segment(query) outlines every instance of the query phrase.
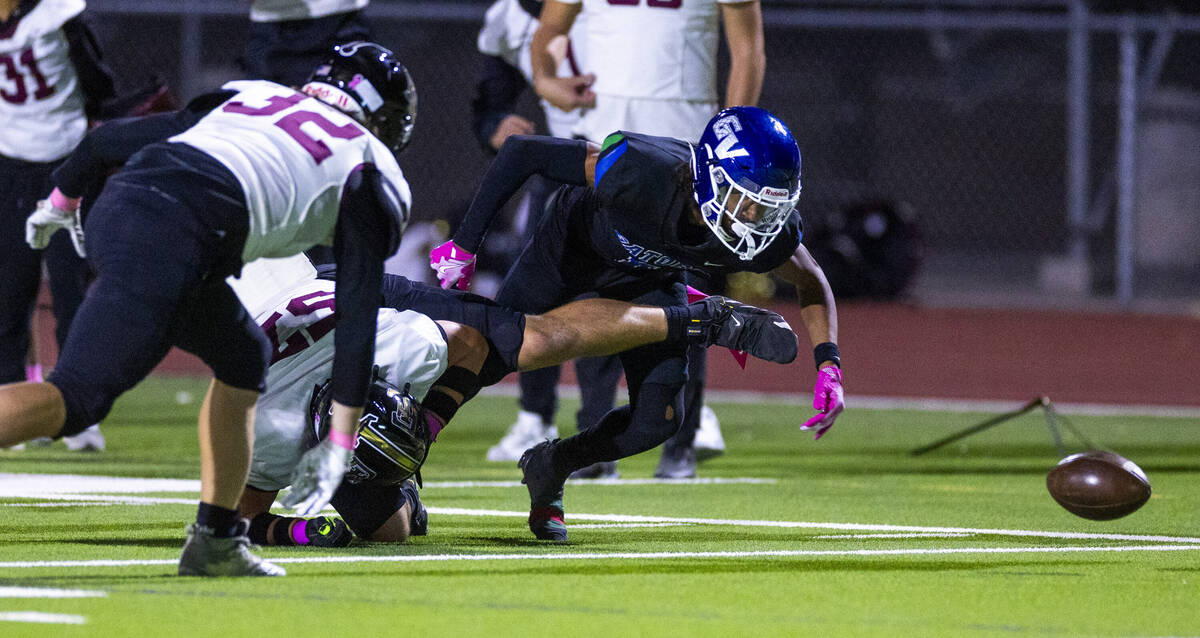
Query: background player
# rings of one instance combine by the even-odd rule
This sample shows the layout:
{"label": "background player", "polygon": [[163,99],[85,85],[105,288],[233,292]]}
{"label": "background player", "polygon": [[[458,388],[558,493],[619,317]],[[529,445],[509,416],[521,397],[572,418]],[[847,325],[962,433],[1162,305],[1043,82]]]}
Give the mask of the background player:
{"label": "background player", "polygon": [[124,168],[108,180],[86,223],[96,277],[48,383],[17,383],[0,387],[0,446],[40,436],[67,436],[104,416],[119,395],[145,377],[173,344],[200,356],[215,376],[200,410],[201,503],[179,563],[181,575],[282,575],[283,571],[248,552],[244,522],[236,511],[249,463],[251,434],[247,420],[266,379],[270,344],[223,279],[258,257],[291,255],[316,244],[331,244],[340,269],[337,297],[341,311],[333,375],[333,428],[328,439],[301,459],[292,494],[303,510],[321,508],[339,483],[349,461],[361,408],[369,383],[383,260],[396,249],[407,220],[410,196],[394,156],[409,140],[415,115],[415,90],[407,72],[388,50],[367,42],[339,46],[300,92],[267,81],[233,82],[220,92],[198,98],[181,112],[110,124],[91,133],[54,176],[58,186],[42,209],[54,219],[42,225],[72,226],[82,183],[124,163]]}
{"label": "background player", "polygon": [[[782,122],[755,106],[724,109],[706,126],[698,147],[676,139],[621,133],[610,136],[602,148],[551,138],[518,135],[509,139],[489,169],[455,238],[431,252],[431,263],[444,285],[454,284],[467,273],[493,215],[532,173],[572,185],[557,192],[540,226],[502,285],[497,302],[534,313],[590,290],[604,297],[661,305],[685,303],[684,272],[770,271],[795,284],[819,371],[813,405],[820,412],[802,427],[817,429],[817,438],[830,428],[843,406],[833,295],[819,267],[800,242],[802,225],[794,206],[800,191],[800,154],[794,138]],[[596,427],[561,441],[547,441],[527,451],[519,462],[531,497],[530,528],[539,539],[565,540],[562,503],[563,485],[569,473],[599,461],[611,461],[644,451],[661,443],[678,431],[682,400],[680,392],[687,377],[685,349],[672,344],[655,344],[621,354],[632,404],[610,412]]]}
{"label": "background player", "polygon": [[[717,39],[722,22],[730,55],[730,69],[725,92],[725,106],[754,105],[758,101],[765,69],[765,55],[759,2],[723,2],[716,0],[610,2],[606,0],[546,0],[530,47],[534,87],[541,97],[563,110],[583,107],[583,114],[574,135],[598,144],[612,131],[623,130],[683,139],[695,143],[701,130],[719,108],[717,85]],[[705,362],[705,351],[696,349],[689,353],[689,380],[685,401],[685,416],[678,435],[665,445],[655,476],[677,478],[695,476],[695,438],[704,413],[706,455],[720,454],[725,447],[714,414],[702,410]],[[592,54],[582,67],[591,73],[566,75],[557,72],[550,44],[573,30],[581,16],[586,19],[584,46]],[[603,388],[601,413],[612,407],[619,370],[614,360],[586,363],[581,387]],[[554,392],[548,373],[534,373],[539,376],[522,380],[522,397]],[[582,470],[579,476],[616,476],[615,465],[607,463]],[[691,282],[698,287],[711,291],[724,289],[723,275]],[[584,399],[597,396],[593,388]]]}
{"label": "background player", "polygon": [[[419,468],[430,443],[462,405],[482,387],[496,383],[515,370],[528,370],[585,355],[606,354],[661,341],[713,343],[744,347],[756,353],[775,352],[779,340],[795,343],[795,337],[776,314],[711,298],[683,309],[646,307],[605,299],[575,301],[541,315],[524,315],[467,292],[441,290],[394,275],[385,275],[382,306],[378,314],[373,386],[365,408],[364,427],[351,472],[331,501],[359,537],[373,541],[402,542],[415,530],[423,533],[425,517],[415,485],[405,480]],[[350,542],[341,521],[284,517],[268,512],[279,490],[289,485],[291,472],[327,413],[329,382],[334,359],[335,283],[325,265],[321,278],[305,256],[248,263],[240,278],[228,281],[272,342],[273,352],[266,391],[256,403],[254,455],[239,509],[251,519],[249,537],[258,544],[337,546]]]}
{"label": "background player", "polygon": [[[33,249],[25,242],[25,220],[38,200],[53,188],[51,174],[84,136],[90,119],[99,118],[104,101],[114,97],[113,78],[102,62],[95,40],[82,19],[84,0],[0,0],[0,67],[6,70],[0,81],[0,274],[0,371],[0,383],[42,380],[42,370],[31,342],[31,320],[41,282],[43,259],[49,275],[56,324],[55,335],[60,351],[76,311],[82,301],[89,276],[86,263],[75,253],[69,233],[59,233],[38,238],[39,249]],[[81,433],[64,439],[69,450],[103,449],[106,443],[97,425],[91,425]]]}
{"label": "background player", "polygon": [[244,55],[239,61],[248,78],[269,80],[287,86],[299,86],[305,82],[314,68],[324,60],[335,45],[347,42],[372,40],[370,25],[362,13],[370,0],[250,0],[250,25]]}

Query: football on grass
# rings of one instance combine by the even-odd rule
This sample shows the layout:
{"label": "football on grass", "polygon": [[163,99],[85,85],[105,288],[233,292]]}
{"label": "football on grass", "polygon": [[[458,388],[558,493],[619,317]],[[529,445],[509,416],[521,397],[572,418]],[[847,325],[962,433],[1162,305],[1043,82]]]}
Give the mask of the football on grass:
{"label": "football on grass", "polygon": [[1101,451],[1090,451],[1065,457],[1047,474],[1047,489],[1056,502],[1074,515],[1093,520],[1111,520],[1125,516],[1139,509],[1151,496],[1151,487],[1145,474],[1136,464],[1113,452]]}

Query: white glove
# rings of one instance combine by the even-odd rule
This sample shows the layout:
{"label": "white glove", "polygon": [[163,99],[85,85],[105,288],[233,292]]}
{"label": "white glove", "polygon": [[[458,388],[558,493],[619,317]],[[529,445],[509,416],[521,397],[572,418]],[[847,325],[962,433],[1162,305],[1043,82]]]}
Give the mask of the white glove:
{"label": "white glove", "polygon": [[39,200],[35,211],[26,219],[26,241],[30,247],[36,250],[45,249],[54,233],[61,229],[67,229],[79,257],[86,257],[82,224],[79,209],[72,211],[63,210],[53,205],[50,199]]}
{"label": "white glove", "polygon": [[322,510],[329,502],[350,465],[354,452],[338,444],[327,438],[303,455],[293,473],[291,480],[292,486],[290,492],[282,502],[285,507],[294,508],[298,516],[304,517],[313,516]]}

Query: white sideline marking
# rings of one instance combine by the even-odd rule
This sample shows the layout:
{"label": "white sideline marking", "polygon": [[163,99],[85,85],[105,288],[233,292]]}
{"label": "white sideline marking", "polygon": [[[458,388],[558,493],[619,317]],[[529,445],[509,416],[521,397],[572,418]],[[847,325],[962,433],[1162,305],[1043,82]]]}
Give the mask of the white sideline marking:
{"label": "white sideline marking", "polygon": [[[1047,531],[901,525],[757,520],[717,519],[606,514],[588,514],[567,512],[567,521],[580,520],[633,523],[678,523],[698,525],[709,525],[841,530],[846,531],[879,532],[951,533],[1066,539],[1177,543],[1200,544],[1200,538],[1153,535]],[[529,514],[525,511],[483,510],[429,507],[428,512],[436,514],[478,516],[512,517],[525,518]]]}
{"label": "white sideline marking", "polygon": [[85,624],[86,620],[84,616],[65,614],[58,614],[30,611],[21,611],[17,612],[0,612],[0,621],[54,624],[65,624],[80,625]]}
{"label": "white sideline marking", "polygon": [[[625,552],[603,553],[592,552],[531,554],[454,554],[370,556],[321,556],[269,558],[271,562],[283,564],[326,563],[394,563],[475,561],[568,560],[584,560],[707,559],[740,559],[798,557],[846,557],[1005,554],[1094,553],[1198,551],[1199,545],[1131,545],[1123,546],[1000,547],[928,548],[865,549],[847,550],[788,550],[685,552]],[[177,559],[148,560],[129,560],[27,561],[0,562],[1,569],[60,567],[68,568],[99,567],[153,566],[177,565]]]}
{"label": "white sideline marking", "polygon": [[594,524],[571,524],[570,529],[598,529],[621,528],[647,528],[668,527],[687,526],[690,524],[684,523],[598,523]]}
{"label": "white sideline marking", "polygon": [[832,539],[836,540],[847,539],[901,539],[924,538],[944,538],[967,537],[972,536],[972,534],[962,533],[939,533],[931,532],[929,533],[903,533],[889,534],[885,533],[873,534],[831,534],[814,536],[815,539]]}
{"label": "white sideline marking", "polygon": [[[77,475],[0,473],[0,497],[25,497],[59,495],[102,494],[129,494],[159,492],[177,492],[200,493],[200,484],[199,480],[181,479],[147,479]],[[643,479],[614,479],[570,480],[571,485],[593,485],[616,486],[645,485],[719,485],[742,484],[774,484],[778,480],[766,478],[718,478],[662,479],[647,478]],[[520,481],[430,481],[425,484],[424,488],[509,488],[522,486]],[[133,497],[129,497],[128,504],[137,504]],[[81,497],[75,500],[91,500]]]}
{"label": "white sideline marking", "polygon": [[[720,485],[743,484],[777,484],[777,479],[761,478],[712,478],[666,479],[653,478],[637,479],[618,479],[569,479],[566,484],[576,486],[598,485],[605,486],[664,485]],[[424,488],[462,488],[495,487],[508,488],[525,486],[519,481],[457,481],[435,482],[425,482]]]}
{"label": "white sideline marking", "polygon": [[96,590],[81,590],[46,588],[10,587],[0,587],[0,598],[83,598],[106,597],[108,592]]}

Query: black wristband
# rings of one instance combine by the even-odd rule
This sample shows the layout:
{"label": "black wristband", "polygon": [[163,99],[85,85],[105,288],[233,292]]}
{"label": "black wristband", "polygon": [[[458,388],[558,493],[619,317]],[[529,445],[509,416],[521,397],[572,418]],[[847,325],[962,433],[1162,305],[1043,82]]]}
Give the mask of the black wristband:
{"label": "black wristband", "polygon": [[813,351],[815,365],[818,369],[824,361],[832,361],[840,370],[840,356],[837,344],[830,342],[824,342],[816,346]]}

